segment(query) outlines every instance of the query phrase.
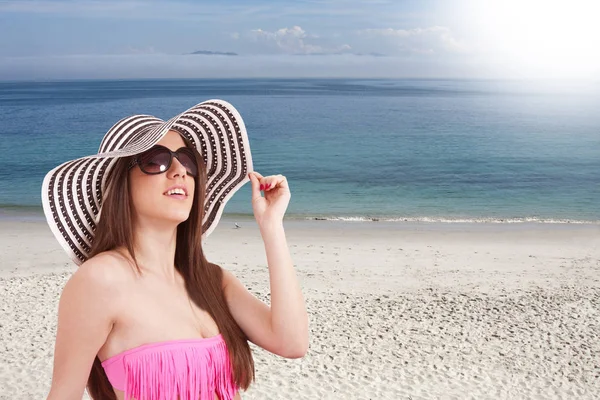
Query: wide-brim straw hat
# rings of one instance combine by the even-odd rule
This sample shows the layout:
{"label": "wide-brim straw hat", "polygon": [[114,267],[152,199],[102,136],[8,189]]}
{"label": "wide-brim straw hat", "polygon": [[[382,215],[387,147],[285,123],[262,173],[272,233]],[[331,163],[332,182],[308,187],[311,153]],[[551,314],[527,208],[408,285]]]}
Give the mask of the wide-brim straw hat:
{"label": "wide-brim straw hat", "polygon": [[86,261],[90,252],[99,215],[101,211],[107,175],[119,158],[139,154],[149,149],[165,136],[169,130],[175,130],[192,143],[204,160],[207,173],[207,182],[202,227],[204,240],[216,228],[227,202],[249,179],[248,174],[253,171],[249,141],[244,123],[238,111],[229,103],[221,100],[207,100],[166,121],[149,115],[135,115],[124,118],[115,124],[105,135],[96,154],[65,162],[47,173],[42,183],[42,203],[48,224],[60,244],[77,265]]}

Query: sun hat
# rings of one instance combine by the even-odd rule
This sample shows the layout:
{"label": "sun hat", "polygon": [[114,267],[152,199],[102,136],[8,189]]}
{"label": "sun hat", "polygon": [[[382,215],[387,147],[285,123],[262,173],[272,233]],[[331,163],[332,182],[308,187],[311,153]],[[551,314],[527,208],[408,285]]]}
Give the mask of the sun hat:
{"label": "sun hat", "polygon": [[65,162],[47,173],[42,184],[42,203],[47,222],[59,243],[78,266],[88,259],[101,208],[108,173],[119,158],[139,154],[151,148],[170,130],[175,130],[192,143],[203,159],[206,167],[207,181],[202,228],[202,239],[208,237],[217,225],[227,202],[249,179],[248,175],[253,169],[249,141],[244,123],[238,111],[226,101],[213,99],[205,101],[166,121],[150,115],[134,115],[122,119],[110,128],[102,140],[97,154]]}

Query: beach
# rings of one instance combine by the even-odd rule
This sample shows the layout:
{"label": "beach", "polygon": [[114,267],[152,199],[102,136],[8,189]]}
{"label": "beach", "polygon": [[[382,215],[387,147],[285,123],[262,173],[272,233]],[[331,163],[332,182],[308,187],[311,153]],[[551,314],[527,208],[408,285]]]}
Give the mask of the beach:
{"label": "beach", "polygon": [[[251,344],[256,365],[256,381],[241,397],[247,399],[594,399],[600,396],[600,230],[599,224],[354,222],[285,220],[284,228],[308,309],[310,324],[310,347],[302,359],[282,359]],[[51,381],[57,307],[61,290],[75,268],[41,219],[6,218],[0,221],[0,301],[3,316],[0,328],[0,399],[42,399],[47,395]],[[264,246],[254,220],[224,217],[204,245],[208,260],[232,271],[252,293],[269,303],[269,283]]]}

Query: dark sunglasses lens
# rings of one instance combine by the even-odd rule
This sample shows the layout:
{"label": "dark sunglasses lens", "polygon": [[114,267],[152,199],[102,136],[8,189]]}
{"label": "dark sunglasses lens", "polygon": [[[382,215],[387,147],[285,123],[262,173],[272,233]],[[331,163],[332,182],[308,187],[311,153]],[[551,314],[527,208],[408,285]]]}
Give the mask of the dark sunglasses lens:
{"label": "dark sunglasses lens", "polygon": [[195,177],[198,173],[198,169],[194,155],[193,150],[187,149],[180,149],[178,152],[178,159],[180,163],[184,166],[188,174]]}
{"label": "dark sunglasses lens", "polygon": [[155,174],[165,172],[169,167],[171,154],[165,149],[158,148],[156,149],[152,149],[140,156],[140,166],[143,172],[150,174]]}

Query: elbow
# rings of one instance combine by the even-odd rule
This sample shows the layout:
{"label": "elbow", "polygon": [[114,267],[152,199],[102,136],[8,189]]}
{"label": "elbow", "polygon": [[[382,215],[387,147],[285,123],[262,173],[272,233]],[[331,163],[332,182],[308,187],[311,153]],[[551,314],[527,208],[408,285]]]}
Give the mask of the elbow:
{"label": "elbow", "polygon": [[296,359],[304,357],[307,354],[309,345],[308,338],[304,338],[306,339],[291,344],[287,346],[286,350],[283,353],[283,357],[291,359]]}
{"label": "elbow", "polygon": [[294,350],[289,352],[286,358],[293,359],[298,359],[304,357],[306,354],[308,349],[306,348],[299,348],[298,349],[294,349]]}

